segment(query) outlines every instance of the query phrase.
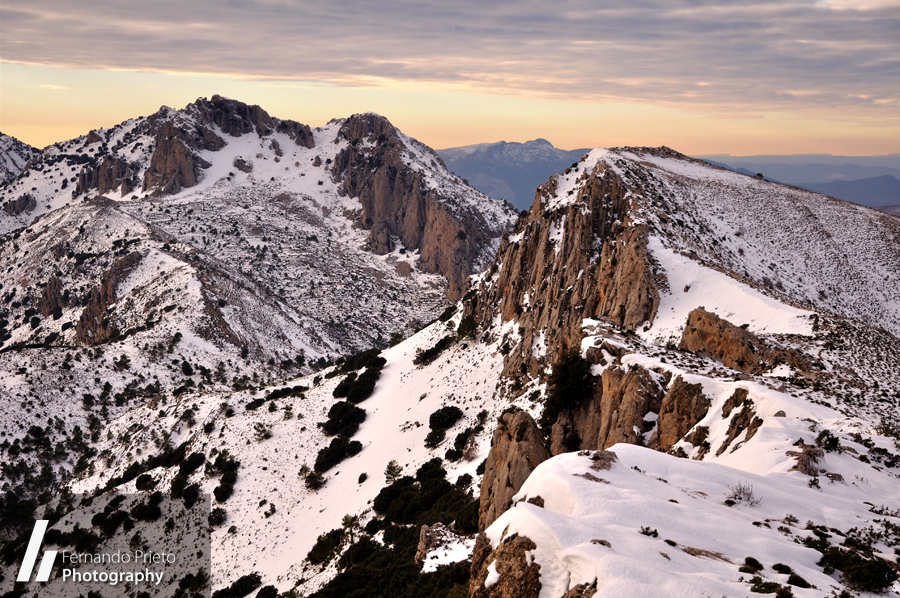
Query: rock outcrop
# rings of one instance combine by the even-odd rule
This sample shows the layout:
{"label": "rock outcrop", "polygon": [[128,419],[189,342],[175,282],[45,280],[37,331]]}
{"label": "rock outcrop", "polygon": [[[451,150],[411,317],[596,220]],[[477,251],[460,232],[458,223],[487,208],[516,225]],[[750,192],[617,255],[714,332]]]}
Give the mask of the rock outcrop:
{"label": "rock outcrop", "polygon": [[[373,114],[353,115],[343,123],[339,136],[350,143],[336,156],[331,171],[334,181],[339,183],[341,192],[359,199],[362,205],[361,225],[369,231],[368,248],[381,255],[395,250],[395,238],[407,249],[420,251],[418,266],[423,271],[442,274],[448,279],[450,300],[456,300],[466,291],[468,276],[473,273],[479,258],[494,239],[503,232],[502,223],[489,223],[479,210],[428,184],[425,175],[407,165],[409,148],[396,129],[383,117]],[[438,155],[431,152],[431,167],[444,167]],[[423,153],[431,151],[422,146]],[[511,216],[512,208],[506,208]]]}
{"label": "rock outcrop", "polygon": [[[482,282],[478,317],[483,326],[489,326],[498,311],[502,321],[517,319],[523,338],[518,348],[507,355],[503,375],[516,377],[524,367],[533,376],[558,358],[566,347],[577,346],[582,338],[582,323],[585,318],[603,318],[631,331],[654,318],[659,303],[659,297],[647,252],[648,227],[632,221],[631,214],[635,193],[618,174],[600,162],[580,177],[583,183],[571,202],[550,209],[558,187],[559,174],[538,188],[531,211],[517,222],[514,232],[501,241],[495,264],[502,265],[496,277]],[[542,334],[547,353],[543,360],[531,350]]]}
{"label": "rock outcrop", "polygon": [[780,364],[785,363],[797,369],[808,371],[811,367],[808,361],[793,351],[772,349],[752,333],[699,307],[690,312],[680,343],[679,348],[689,351],[706,354],[722,362],[726,366],[750,374],[757,374],[767,371]]}
{"label": "rock outcrop", "polygon": [[540,574],[540,566],[533,562],[533,557],[529,557],[528,552],[538,547],[530,538],[514,534],[501,540],[497,548],[492,550],[490,543],[484,534],[479,534],[473,554],[469,590],[471,598],[538,598],[541,589]]}
{"label": "rock outcrop", "polygon": [[38,307],[43,317],[51,316],[55,312],[63,307],[64,303],[62,295],[62,284],[59,278],[55,276],[51,276],[48,281],[39,301]]}
{"label": "rock outcrop", "polygon": [[93,189],[100,195],[116,190],[122,195],[132,192],[136,185],[140,170],[140,164],[130,164],[120,157],[104,156],[93,166],[87,166],[79,173],[76,181],[75,194],[79,195]]}
{"label": "rock outcrop", "polygon": [[15,216],[24,212],[29,212],[34,210],[37,205],[35,198],[30,194],[26,193],[17,198],[18,199],[8,201],[3,204],[3,210],[11,216]]}
{"label": "rock outcrop", "polygon": [[176,193],[182,189],[196,185],[201,175],[201,169],[207,168],[211,165],[196,154],[185,140],[186,133],[172,122],[166,122],[160,128],[156,136],[155,148],[144,176],[143,183],[143,191],[153,190],[153,195],[164,195]]}
{"label": "rock outcrop", "polygon": [[534,420],[526,412],[519,411],[505,413],[501,417],[492,439],[491,448],[487,458],[480,493],[479,518],[479,529],[484,530],[510,506],[512,497],[517,493],[533,470],[542,462],[551,457],[550,453]]}
{"label": "rock outcrop", "polygon": [[601,450],[620,442],[640,445],[644,444],[643,434],[652,430],[652,421],[644,421],[648,413],[659,413],[663,390],[646,369],[635,365],[626,371],[618,368],[607,368],[601,376],[599,383],[594,385],[591,398],[578,409],[564,412],[551,429],[551,451],[553,455],[578,450]]}
{"label": "rock outcrop", "polygon": [[101,343],[114,337],[119,333],[118,328],[108,315],[107,310],[116,302],[116,288],[141,260],[141,254],[137,252],[132,252],[117,260],[103,275],[100,285],[91,290],[88,300],[76,325],[76,343],[84,345],[93,345]]}
{"label": "rock outcrop", "polygon": [[[763,424],[763,420],[757,417],[753,408],[754,403],[746,389],[738,388],[726,401],[723,407],[723,418],[731,417],[725,439],[716,452],[717,456],[723,454],[741,434],[746,430],[743,442],[749,441]],[[733,412],[740,407],[740,412]],[[731,449],[734,450],[737,445]]]}
{"label": "rock outcrop", "polygon": [[649,447],[667,452],[707,414],[711,401],[704,395],[701,384],[691,384],[684,381],[679,375],[671,384],[662,401],[661,409],[659,413],[657,430],[649,443]]}

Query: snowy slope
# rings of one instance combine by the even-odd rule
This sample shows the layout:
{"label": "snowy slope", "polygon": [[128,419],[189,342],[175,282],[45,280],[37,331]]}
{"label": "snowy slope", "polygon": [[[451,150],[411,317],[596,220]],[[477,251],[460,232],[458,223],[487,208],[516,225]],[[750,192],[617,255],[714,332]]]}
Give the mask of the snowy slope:
{"label": "snowy slope", "polygon": [[0,185],[4,184],[20,175],[28,162],[35,157],[40,154],[40,150],[26,144],[11,136],[0,133]]}

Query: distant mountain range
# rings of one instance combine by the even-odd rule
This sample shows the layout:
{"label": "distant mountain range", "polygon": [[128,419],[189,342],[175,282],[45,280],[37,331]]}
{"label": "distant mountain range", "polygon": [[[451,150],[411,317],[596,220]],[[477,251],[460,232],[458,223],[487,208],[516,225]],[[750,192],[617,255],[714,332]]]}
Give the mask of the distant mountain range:
{"label": "distant mountain range", "polygon": [[473,187],[493,198],[509,200],[518,210],[528,209],[533,204],[536,187],[586,154],[589,149],[564,150],[556,148],[546,139],[537,139],[523,143],[502,141],[437,150],[449,170],[466,179]]}
{"label": "distant mountain range", "polygon": [[[881,156],[835,156],[828,154],[734,156],[727,154],[698,156],[711,164],[749,175],[763,174],[766,180],[788,184],[866,206],[880,208],[900,205],[900,153]],[[543,138],[522,143],[501,141],[445,149],[437,151],[449,169],[465,179],[478,190],[492,197],[507,199],[519,210],[529,208],[534,201],[534,188],[548,177],[581,158],[589,149],[560,150]]]}

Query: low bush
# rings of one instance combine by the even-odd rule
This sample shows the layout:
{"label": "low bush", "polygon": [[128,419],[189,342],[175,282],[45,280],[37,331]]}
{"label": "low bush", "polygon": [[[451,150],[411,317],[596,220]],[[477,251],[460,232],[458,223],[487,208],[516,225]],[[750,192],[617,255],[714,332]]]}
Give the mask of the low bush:
{"label": "low bush", "polygon": [[451,346],[456,340],[454,336],[446,336],[440,340],[432,347],[426,350],[417,353],[417,354],[413,361],[414,365],[426,365],[432,362],[444,351]]}
{"label": "low bush", "polygon": [[321,449],[318,454],[314,466],[315,472],[320,473],[326,472],[345,459],[358,454],[362,449],[362,444],[357,441],[348,441],[344,438],[339,436],[332,440],[328,447]]}
{"label": "low bush", "polygon": [[341,401],[332,405],[328,413],[328,420],[322,424],[322,429],[325,434],[329,436],[339,435],[348,438],[354,435],[358,429],[360,424],[364,422],[366,418],[366,411],[346,401]]}

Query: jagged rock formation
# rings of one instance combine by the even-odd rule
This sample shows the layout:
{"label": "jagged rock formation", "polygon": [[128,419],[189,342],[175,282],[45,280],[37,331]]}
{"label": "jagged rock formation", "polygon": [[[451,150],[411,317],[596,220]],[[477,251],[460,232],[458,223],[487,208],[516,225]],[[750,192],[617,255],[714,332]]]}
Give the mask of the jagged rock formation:
{"label": "jagged rock formation", "polygon": [[46,317],[52,315],[56,310],[61,309],[64,305],[64,301],[62,295],[62,283],[59,278],[55,276],[51,276],[48,281],[40,300],[38,306],[42,316]]}
{"label": "jagged rock formation", "polygon": [[808,361],[793,351],[771,349],[755,335],[701,308],[691,311],[678,348],[689,351],[704,353],[720,361],[727,366],[746,373],[757,374],[768,370],[782,363],[786,363],[797,369],[808,371],[811,367]]}
{"label": "jagged rock formation", "polygon": [[[716,452],[717,456],[723,454],[737,437],[746,430],[746,435],[743,442],[749,441],[763,424],[763,419],[757,417],[753,408],[754,404],[753,400],[749,398],[748,390],[739,387],[726,401],[723,407],[723,418],[731,417],[726,437]],[[739,412],[731,415],[737,407],[741,408]],[[738,447],[734,446],[732,450]]]}
{"label": "jagged rock formation", "polygon": [[137,252],[132,252],[119,259],[104,273],[100,285],[91,290],[87,303],[76,325],[76,341],[83,345],[94,345],[105,341],[116,335],[118,331],[116,324],[107,315],[108,308],[116,302],[116,287],[141,260],[141,254]]}
{"label": "jagged rock formation", "polygon": [[75,194],[79,195],[94,188],[100,196],[115,189],[123,195],[132,192],[136,185],[136,178],[140,168],[140,164],[130,164],[121,157],[104,156],[95,166],[87,166],[79,173],[76,183]]}
{"label": "jagged rock formation", "polygon": [[667,451],[695,426],[708,412],[710,405],[710,399],[703,394],[702,384],[688,384],[679,375],[671,384],[663,399],[658,419],[658,427],[650,441],[649,446],[658,450]]}
{"label": "jagged rock formation", "polygon": [[[513,534],[502,539],[496,549],[492,551],[490,541],[480,533],[473,552],[469,588],[471,598],[538,598],[541,589],[540,574],[540,565],[535,564],[528,556],[527,552],[533,550],[537,547],[533,541],[526,537]],[[494,573],[493,577],[489,580],[490,573]]]}
{"label": "jagged rock formation", "polygon": [[29,212],[34,210],[37,204],[35,198],[30,194],[26,193],[14,200],[8,201],[3,204],[3,210],[9,215],[14,216],[25,212]]}
{"label": "jagged rock formation", "polygon": [[450,283],[449,295],[452,300],[458,299],[466,290],[467,278],[473,271],[486,246],[499,233],[496,222],[488,222],[483,213],[460,201],[452,187],[447,191],[429,184],[425,175],[411,164],[411,153],[420,152],[424,160],[434,168],[445,168],[440,157],[424,146],[416,148],[414,142],[405,140],[385,118],[372,114],[353,115],[343,123],[339,136],[350,143],[336,156],[331,171],[342,192],[359,199],[362,204],[362,225],[369,230],[369,248],[376,253],[383,254],[395,250],[395,238],[406,248],[420,251],[419,266],[423,271],[443,274]]}
{"label": "jagged rock formation", "polygon": [[642,445],[644,441],[642,435],[652,429],[652,422],[644,422],[647,413],[659,413],[663,390],[646,369],[636,366],[624,371],[618,368],[611,368],[604,371],[598,383],[594,385],[591,398],[575,411],[567,410],[561,414],[551,431],[551,451],[553,455],[578,450],[604,449],[620,442]]}
{"label": "jagged rock formation", "polygon": [[647,256],[647,226],[632,222],[631,210],[634,197],[625,181],[613,170],[598,162],[593,168],[569,169],[564,173],[579,177],[581,187],[563,200],[558,198],[559,177],[554,177],[538,188],[533,206],[527,216],[518,220],[514,233],[502,239],[496,263],[502,265],[496,280],[482,282],[478,319],[487,327],[498,310],[503,322],[516,318],[523,330],[520,348],[507,356],[504,375],[517,375],[523,363],[530,373],[537,373],[543,366],[530,349],[542,331],[546,336],[547,361],[553,362],[563,350],[580,342],[583,318],[606,318],[629,330],[653,319],[659,304],[659,297]]}
{"label": "jagged rock formation", "polygon": [[483,530],[508,508],[513,496],[536,467],[551,456],[544,443],[541,433],[533,419],[526,412],[518,411],[503,414],[492,437],[491,449],[485,464],[485,471],[481,486],[479,513],[479,529]]}

